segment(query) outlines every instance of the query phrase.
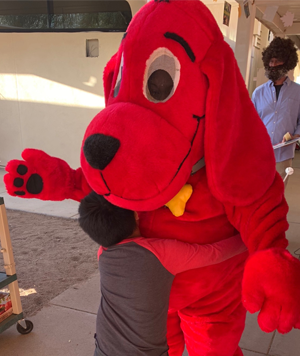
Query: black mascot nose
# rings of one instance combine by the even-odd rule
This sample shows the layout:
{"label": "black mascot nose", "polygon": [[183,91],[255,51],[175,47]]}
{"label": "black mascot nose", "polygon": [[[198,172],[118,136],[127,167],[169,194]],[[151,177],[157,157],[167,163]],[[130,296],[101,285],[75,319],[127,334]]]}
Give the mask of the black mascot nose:
{"label": "black mascot nose", "polygon": [[111,162],[118,150],[120,146],[120,141],[117,139],[110,136],[107,136],[103,134],[93,134],[86,139],[83,148],[84,155],[86,159],[90,166],[96,169],[102,170]]}

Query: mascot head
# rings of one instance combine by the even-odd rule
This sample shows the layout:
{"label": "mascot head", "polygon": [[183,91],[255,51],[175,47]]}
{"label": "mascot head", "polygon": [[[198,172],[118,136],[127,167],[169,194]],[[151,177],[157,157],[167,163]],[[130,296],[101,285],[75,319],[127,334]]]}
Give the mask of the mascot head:
{"label": "mascot head", "polygon": [[252,104],[232,51],[225,41],[210,11],[198,0],[150,1],[136,14],[124,36],[118,52],[111,58],[104,72],[104,86],[107,107],[92,120],[85,133],[81,153],[81,167],[92,189],[115,205],[132,210],[153,210],[167,203],[184,185],[199,162],[205,161],[209,187],[218,199],[235,204],[248,204],[264,193],[273,181],[275,173],[274,154],[267,133]]}
{"label": "mascot head", "polygon": [[290,39],[275,37],[269,45],[268,47],[263,50],[262,55],[262,59],[265,69],[267,78],[275,82],[279,79],[287,75],[288,72],[296,67],[298,60],[297,49],[294,42]]}

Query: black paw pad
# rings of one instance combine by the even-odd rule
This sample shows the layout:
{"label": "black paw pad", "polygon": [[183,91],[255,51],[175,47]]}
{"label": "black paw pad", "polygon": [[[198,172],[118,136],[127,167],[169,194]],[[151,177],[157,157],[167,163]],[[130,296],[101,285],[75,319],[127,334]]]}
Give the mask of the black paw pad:
{"label": "black paw pad", "polygon": [[19,187],[18,188],[23,186],[24,182],[25,181],[21,178],[15,178],[14,181],[14,183],[13,183],[15,187]]}
{"label": "black paw pad", "polygon": [[40,194],[43,188],[43,182],[41,177],[37,174],[32,174],[28,180],[26,186],[27,191],[32,194]]}
{"label": "black paw pad", "polygon": [[13,193],[19,196],[24,196],[25,194],[25,192],[21,191],[16,191]]}
{"label": "black paw pad", "polygon": [[21,164],[22,165],[19,165],[17,169],[17,173],[21,175],[25,175],[27,173],[28,169],[26,166]]}

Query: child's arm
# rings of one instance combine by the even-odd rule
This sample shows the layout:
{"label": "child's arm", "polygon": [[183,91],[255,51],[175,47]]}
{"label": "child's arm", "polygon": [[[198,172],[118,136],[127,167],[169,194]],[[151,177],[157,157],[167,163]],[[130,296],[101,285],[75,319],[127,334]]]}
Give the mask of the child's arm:
{"label": "child's arm", "polygon": [[215,243],[203,245],[186,243],[177,240],[167,239],[143,238],[135,240],[136,243],[151,251],[160,261],[162,264],[170,273],[175,274],[188,270],[208,266],[222,262],[234,256],[247,251],[246,247],[241,239],[240,234],[232,237]]}

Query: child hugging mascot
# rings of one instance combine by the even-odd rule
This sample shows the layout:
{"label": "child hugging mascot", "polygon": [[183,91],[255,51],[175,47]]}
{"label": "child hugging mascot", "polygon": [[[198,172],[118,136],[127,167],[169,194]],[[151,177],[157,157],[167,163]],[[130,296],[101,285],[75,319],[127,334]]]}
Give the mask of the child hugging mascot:
{"label": "child hugging mascot", "polygon": [[258,322],[262,330],[270,332],[276,329],[283,334],[300,327],[300,262],[288,253],[285,235],[288,225],[286,218],[288,207],[284,197],[284,185],[281,178],[275,171],[274,153],[266,130],[253,106],[231,49],[225,42],[216,22],[207,8],[198,0],[161,0],[148,2],[135,16],[122,40],[119,50],[108,63],[104,72],[106,107],[92,120],[85,133],[81,153],[81,167],[73,171],[66,162],[38,150],[27,149],[22,152],[23,160],[11,160],[6,168],[5,184],[10,195],[47,200],[75,199],[79,201],[92,190],[103,196],[111,203],[123,208],[139,211],[142,236],[172,239],[193,243],[207,244],[220,241],[239,233],[249,250],[219,264],[185,272],[176,276],[171,290],[167,331],[170,356],[182,356],[185,343],[190,356],[232,356],[243,355],[238,345],[244,328],[246,312],[258,312]]}

